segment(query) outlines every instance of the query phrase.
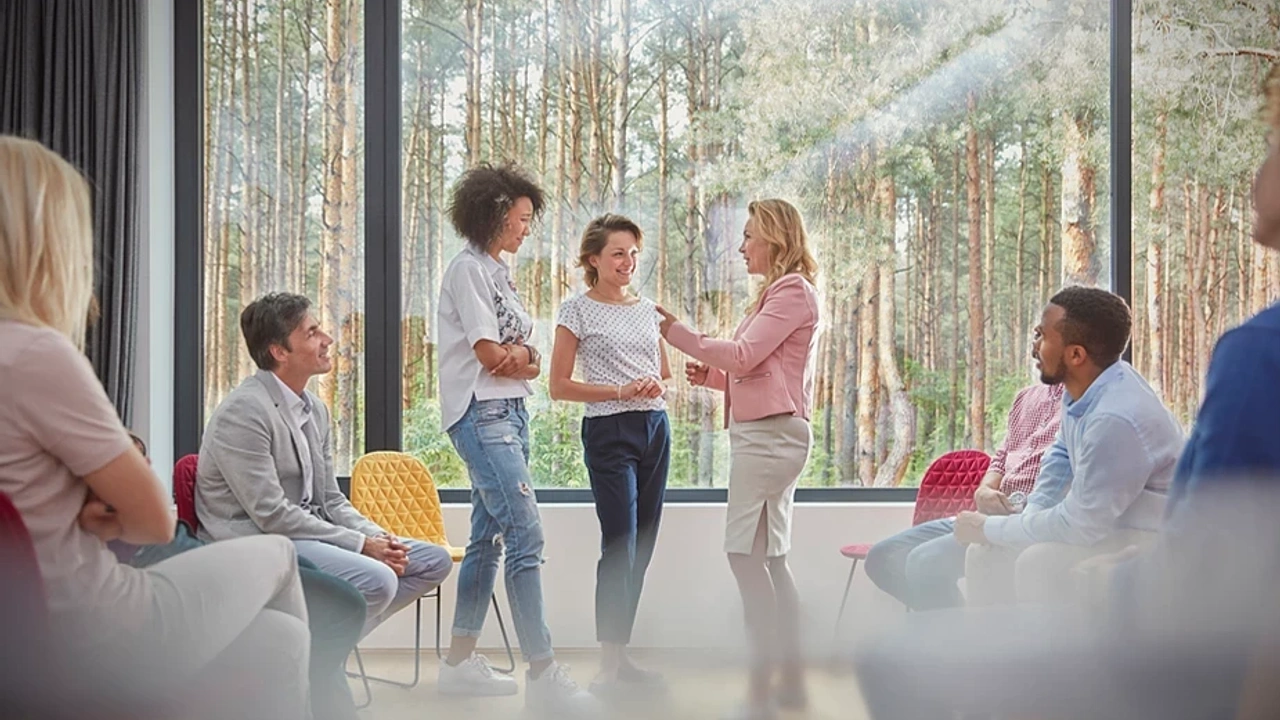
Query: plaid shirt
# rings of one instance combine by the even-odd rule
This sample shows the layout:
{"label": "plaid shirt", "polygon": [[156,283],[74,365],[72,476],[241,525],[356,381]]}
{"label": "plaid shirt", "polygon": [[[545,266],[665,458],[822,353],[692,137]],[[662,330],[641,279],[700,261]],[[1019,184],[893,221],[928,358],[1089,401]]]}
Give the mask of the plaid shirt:
{"label": "plaid shirt", "polygon": [[1038,476],[1043,454],[1052,444],[1060,426],[1064,388],[1063,384],[1051,385],[1037,384],[1023,389],[1016,395],[1009,413],[1006,437],[996,452],[989,467],[989,471],[1003,474],[1000,490],[1007,495],[1015,492],[1030,493]]}

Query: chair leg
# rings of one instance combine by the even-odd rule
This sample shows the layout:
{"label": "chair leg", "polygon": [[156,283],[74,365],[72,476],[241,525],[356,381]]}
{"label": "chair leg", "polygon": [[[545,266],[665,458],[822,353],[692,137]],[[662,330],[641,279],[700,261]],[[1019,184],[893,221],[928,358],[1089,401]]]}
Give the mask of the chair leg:
{"label": "chair leg", "polygon": [[854,557],[853,562],[846,584],[840,607],[833,632],[833,638],[838,639],[841,622],[846,606],[852,582],[858,563],[858,559]]}
{"label": "chair leg", "polygon": [[498,671],[508,673],[514,673],[516,665],[512,648],[505,626],[503,618],[496,594],[491,596],[492,603],[503,639],[509,663],[509,667],[505,668],[494,668]]}
{"label": "chair leg", "polygon": [[363,709],[368,707],[372,702],[372,695],[368,677],[365,670],[360,652],[358,647],[353,649],[359,670],[358,675],[348,672],[348,677],[355,677],[357,676],[361,678],[366,696],[364,702],[356,706],[357,709]]}
{"label": "chair leg", "polygon": [[366,676],[366,683],[370,681],[382,683],[408,689],[415,687],[420,682],[421,644],[421,602],[424,597],[435,597],[439,604],[439,587],[432,593],[419,598],[415,604],[415,634],[414,657],[414,672],[412,681],[408,682],[397,681],[386,678],[371,676]]}
{"label": "chair leg", "polygon": [[441,628],[442,598],[438,592],[436,598],[435,636],[435,651],[438,659],[443,659],[441,644]]}

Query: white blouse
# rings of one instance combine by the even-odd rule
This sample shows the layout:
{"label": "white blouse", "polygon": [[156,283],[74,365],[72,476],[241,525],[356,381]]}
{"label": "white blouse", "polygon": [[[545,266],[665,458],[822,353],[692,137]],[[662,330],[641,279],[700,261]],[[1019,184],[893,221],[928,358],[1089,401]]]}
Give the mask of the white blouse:
{"label": "white blouse", "polygon": [[468,244],[452,260],[442,279],[442,288],[437,318],[438,378],[442,412],[442,427],[448,429],[463,417],[473,398],[480,400],[523,398],[532,394],[532,384],[525,380],[492,376],[475,356],[474,347],[478,341],[487,340],[501,344],[518,342],[529,343],[534,323],[520,300],[507,265]]}

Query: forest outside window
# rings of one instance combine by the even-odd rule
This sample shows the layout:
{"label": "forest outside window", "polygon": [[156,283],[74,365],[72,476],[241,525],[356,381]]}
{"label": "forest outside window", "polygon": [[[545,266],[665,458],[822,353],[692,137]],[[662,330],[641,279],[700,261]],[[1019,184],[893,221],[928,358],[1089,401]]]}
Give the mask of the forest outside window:
{"label": "forest outside window", "polygon": [[[1004,2],[835,3],[783,0],[444,3],[405,0],[403,8],[403,446],[428,461],[442,485],[466,486],[466,473],[441,427],[435,388],[434,319],[442,269],[461,246],[445,218],[447,189],[465,165],[513,158],[532,171],[551,197],[542,223],[512,262],[521,296],[538,322],[537,347],[548,356],[558,303],[584,289],[575,261],[580,230],[598,213],[617,210],[634,218],[647,233],[636,288],[711,334],[729,337],[746,310],[752,287],[737,255],[747,200],[781,194],[802,208],[819,261],[824,325],[818,356],[813,451],[801,484],[808,487],[912,485],[931,458],[954,447],[994,448],[1015,390],[1032,382],[1028,335],[1044,300],[1065,281],[1107,286],[1110,242],[1107,233],[1108,10],[1106,0],[1038,3],[1035,8]],[[728,469],[728,440],[718,394],[679,383],[669,402],[674,434],[670,487],[725,487]],[[542,487],[586,487],[579,432],[582,405],[550,401],[542,378],[531,401],[532,475]]]}
{"label": "forest outside window", "polygon": [[[583,289],[574,261],[580,230],[600,211],[624,211],[646,231],[636,288],[709,333],[728,337],[745,312],[753,288],[736,254],[748,200],[778,194],[802,209],[819,260],[823,323],[817,365],[813,449],[802,487],[914,486],[928,461],[951,448],[996,448],[1015,390],[1033,382],[1028,339],[1045,300],[1064,283],[1111,286],[1108,0],[917,0],[903,3],[749,0],[400,0],[399,103],[378,111],[398,115],[401,222],[393,250],[401,265],[398,327],[366,328],[364,306],[380,284],[364,277],[364,65],[367,52],[361,0],[207,0],[203,4],[204,339],[203,418],[251,368],[235,322],[245,300],[273,288],[306,292],[336,340],[335,371],[312,386],[333,409],[339,474],[365,449],[364,413],[399,410],[402,448],[424,458],[443,487],[466,487],[466,472],[439,424],[434,325],[442,269],[462,245],[444,216],[450,186],[467,165],[516,159],[548,193],[548,209],[512,265],[519,292],[537,321],[537,348],[548,357],[558,304]],[[1255,89],[1275,53],[1280,14],[1266,4],[1135,0],[1133,15],[1133,215],[1134,361],[1184,422],[1194,416],[1207,356],[1218,334],[1280,295],[1280,266],[1249,246],[1248,171],[1263,155]],[[672,397],[672,487],[725,487],[729,453],[719,396],[678,382]],[[586,487],[579,434],[581,406],[550,401],[542,378],[531,401],[532,474],[539,487]],[[364,387],[365,337],[400,337],[400,397],[368,397]]]}
{"label": "forest outside window", "polygon": [[363,449],[363,319],[364,297],[363,230],[363,39],[360,3],[305,0],[250,0],[228,3],[204,2],[203,72],[204,76],[204,368],[202,424],[231,390],[255,370],[239,331],[239,311],[258,295],[283,290],[307,295],[323,328],[334,337],[332,371],[310,385],[331,410],[336,472],[346,474]]}

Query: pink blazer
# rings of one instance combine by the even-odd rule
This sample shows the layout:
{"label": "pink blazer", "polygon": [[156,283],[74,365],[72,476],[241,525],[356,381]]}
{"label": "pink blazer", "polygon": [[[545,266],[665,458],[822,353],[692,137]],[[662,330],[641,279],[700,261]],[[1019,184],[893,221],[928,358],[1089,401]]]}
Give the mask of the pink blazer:
{"label": "pink blazer", "polygon": [[711,366],[705,386],[724,391],[726,396],[725,424],[731,417],[739,423],[780,414],[792,414],[810,420],[814,382],[814,360],[817,348],[818,302],[815,287],[800,275],[794,273],[783,276],[767,288],[758,310],[746,317],[738,327],[732,341],[711,338],[678,322],[672,325],[666,338],[669,344],[690,356]]}

